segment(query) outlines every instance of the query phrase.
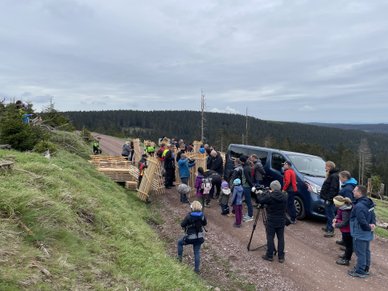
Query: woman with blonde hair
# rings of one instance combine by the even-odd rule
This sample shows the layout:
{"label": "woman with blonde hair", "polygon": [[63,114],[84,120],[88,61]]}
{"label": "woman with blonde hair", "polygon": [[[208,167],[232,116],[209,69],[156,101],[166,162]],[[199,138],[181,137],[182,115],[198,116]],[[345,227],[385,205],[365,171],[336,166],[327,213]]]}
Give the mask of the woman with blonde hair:
{"label": "woman with blonde hair", "polygon": [[336,217],[333,220],[332,224],[334,228],[339,228],[342,234],[342,240],[345,246],[345,252],[336,262],[337,264],[342,265],[349,265],[353,251],[353,246],[352,237],[350,231],[350,215],[353,207],[352,202],[350,198],[338,195],[333,198],[333,201],[336,207],[338,208]]}
{"label": "woman with blonde hair", "polygon": [[200,248],[204,241],[204,227],[207,223],[206,217],[204,215],[202,211],[202,204],[198,201],[194,201],[191,205],[191,212],[187,214],[183,221],[181,222],[181,226],[185,231],[185,236],[179,240],[177,245],[178,251],[178,259],[181,263],[183,254],[183,246],[185,245],[192,244],[194,253],[195,263],[195,272],[199,274],[200,260]]}

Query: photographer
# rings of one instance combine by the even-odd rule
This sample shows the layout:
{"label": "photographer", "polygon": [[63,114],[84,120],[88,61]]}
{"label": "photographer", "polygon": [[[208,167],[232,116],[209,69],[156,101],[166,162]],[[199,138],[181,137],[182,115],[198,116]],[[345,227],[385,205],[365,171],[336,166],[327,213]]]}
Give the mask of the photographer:
{"label": "photographer", "polygon": [[181,227],[185,229],[186,234],[183,238],[179,240],[177,245],[178,251],[178,259],[181,263],[183,254],[183,246],[185,245],[192,244],[193,246],[195,265],[195,272],[199,274],[200,260],[200,250],[201,246],[204,241],[204,227],[207,223],[206,217],[204,215],[202,211],[202,206],[200,202],[194,201],[191,205],[192,210],[184,219],[181,223]]}
{"label": "photographer", "polygon": [[285,216],[287,204],[287,195],[281,192],[281,187],[280,182],[276,180],[270,183],[270,190],[262,192],[258,199],[259,203],[262,205],[266,205],[267,220],[266,224],[267,246],[267,250],[266,254],[261,257],[265,260],[273,261],[274,247],[274,238],[276,233],[278,241],[278,258],[280,263],[284,263],[284,249],[285,245],[284,236],[285,221],[286,217]]}

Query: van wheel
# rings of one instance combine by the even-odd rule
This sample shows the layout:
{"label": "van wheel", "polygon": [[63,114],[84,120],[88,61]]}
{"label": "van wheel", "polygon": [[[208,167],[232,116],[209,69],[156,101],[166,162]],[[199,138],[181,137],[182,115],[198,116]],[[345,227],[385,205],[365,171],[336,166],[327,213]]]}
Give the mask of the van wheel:
{"label": "van wheel", "polygon": [[297,196],[295,196],[294,204],[295,206],[296,211],[296,215],[298,219],[304,219],[306,216],[304,204],[301,198]]}

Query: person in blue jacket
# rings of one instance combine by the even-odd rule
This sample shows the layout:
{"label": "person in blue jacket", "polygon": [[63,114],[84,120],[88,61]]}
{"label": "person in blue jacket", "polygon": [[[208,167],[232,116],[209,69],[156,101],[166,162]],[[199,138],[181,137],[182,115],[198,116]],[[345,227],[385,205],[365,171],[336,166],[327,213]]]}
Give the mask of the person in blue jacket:
{"label": "person in blue jacket", "polygon": [[355,199],[355,203],[350,216],[350,229],[353,240],[353,245],[354,251],[357,257],[357,263],[353,270],[348,271],[349,276],[363,278],[369,275],[369,271],[371,262],[370,243],[374,237],[373,233],[376,226],[376,219],[374,211],[375,204],[371,199],[367,197],[367,191],[366,187],[362,185],[357,185],[353,192]]}
{"label": "person in blue jacket", "polygon": [[193,167],[195,165],[195,161],[191,160],[188,159],[185,154],[181,154],[180,158],[178,162],[179,171],[179,175],[182,183],[187,185],[190,176],[190,172],[189,168]]}
{"label": "person in blue jacket", "polygon": [[338,195],[339,195],[345,198],[346,197],[350,198],[353,203],[355,202],[355,199],[353,193],[354,188],[358,185],[358,183],[356,179],[352,178],[350,172],[346,171],[341,171],[339,174],[340,184],[341,182],[340,190]]}

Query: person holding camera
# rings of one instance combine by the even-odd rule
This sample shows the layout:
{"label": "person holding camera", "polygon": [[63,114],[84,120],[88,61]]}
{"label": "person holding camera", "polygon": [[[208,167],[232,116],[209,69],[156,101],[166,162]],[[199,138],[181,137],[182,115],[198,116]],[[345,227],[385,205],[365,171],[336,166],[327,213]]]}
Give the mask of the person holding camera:
{"label": "person holding camera", "polygon": [[284,232],[286,216],[287,200],[287,195],[281,191],[281,185],[279,181],[275,180],[276,181],[271,182],[269,191],[265,191],[257,198],[261,206],[266,205],[267,220],[266,222],[267,250],[266,254],[261,257],[265,260],[273,261],[273,255],[275,250],[274,243],[274,238],[276,233],[278,241],[278,259],[280,263],[284,263],[285,257],[284,249],[285,247]]}
{"label": "person holding camera", "polygon": [[195,265],[195,272],[199,274],[200,260],[200,248],[204,241],[204,228],[207,224],[206,218],[202,211],[202,204],[198,201],[193,201],[191,205],[191,211],[184,219],[181,223],[181,227],[185,229],[185,236],[179,240],[177,246],[178,256],[178,260],[182,263],[183,249],[184,245],[192,244],[193,246]]}

